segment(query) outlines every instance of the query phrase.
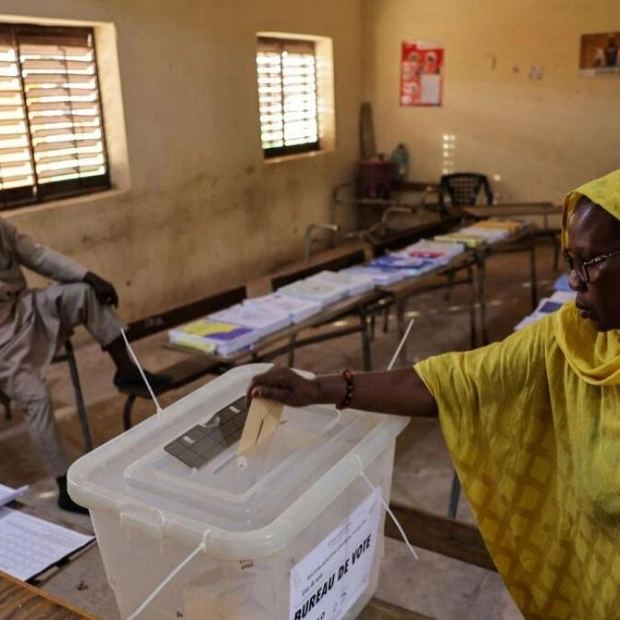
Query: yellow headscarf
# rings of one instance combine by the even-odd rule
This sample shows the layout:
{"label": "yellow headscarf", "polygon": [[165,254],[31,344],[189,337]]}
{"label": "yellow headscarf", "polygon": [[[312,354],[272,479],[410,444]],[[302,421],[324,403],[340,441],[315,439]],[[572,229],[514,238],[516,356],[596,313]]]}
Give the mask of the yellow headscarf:
{"label": "yellow headscarf", "polygon": [[[589,321],[582,320],[573,304],[570,304],[555,315],[555,330],[558,343],[572,368],[583,380],[594,385],[620,385],[620,329],[598,334]],[[570,192],[565,196],[562,223],[562,245],[568,248],[568,223],[581,199],[585,197],[594,203],[599,205],[614,217],[620,221],[620,169],[605,176],[589,182]]]}
{"label": "yellow headscarf", "polygon": [[562,226],[562,242],[564,247],[568,247],[568,241],[567,228],[568,222],[582,197],[585,197],[594,203],[599,205],[617,219],[620,220],[620,170],[617,170],[604,176],[589,182],[568,193],[565,198],[564,203]]}

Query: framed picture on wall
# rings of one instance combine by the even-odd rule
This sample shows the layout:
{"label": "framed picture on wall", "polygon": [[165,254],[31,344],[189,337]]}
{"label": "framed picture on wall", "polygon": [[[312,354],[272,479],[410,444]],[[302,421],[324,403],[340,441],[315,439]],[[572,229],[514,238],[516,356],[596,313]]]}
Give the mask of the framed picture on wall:
{"label": "framed picture on wall", "polygon": [[620,40],[620,32],[606,32],[598,34],[590,34],[582,35],[581,39],[580,60],[580,74],[587,76],[607,75],[611,74],[620,75],[620,56],[619,52]]}
{"label": "framed picture on wall", "polygon": [[441,44],[431,41],[403,41],[401,51],[400,106],[440,106],[442,101],[444,56],[444,49]]}

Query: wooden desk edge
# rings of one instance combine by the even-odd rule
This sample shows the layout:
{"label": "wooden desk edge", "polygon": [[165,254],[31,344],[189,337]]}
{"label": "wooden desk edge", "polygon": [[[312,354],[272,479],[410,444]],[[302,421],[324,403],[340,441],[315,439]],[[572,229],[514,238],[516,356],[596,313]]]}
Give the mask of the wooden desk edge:
{"label": "wooden desk edge", "polygon": [[[70,603],[40,589],[30,585],[0,571],[0,618],[10,617],[15,620],[30,620],[34,617],[50,620],[102,620],[74,606]],[[433,620],[425,616],[393,605],[379,599],[373,598],[359,615],[360,620]]]}
{"label": "wooden desk edge", "polygon": [[[48,620],[98,620],[100,619],[62,599],[0,571],[0,617],[9,617],[18,620],[28,620],[34,617],[44,618]],[[5,612],[10,612],[10,616],[4,616]],[[23,607],[24,616],[19,610]]]}

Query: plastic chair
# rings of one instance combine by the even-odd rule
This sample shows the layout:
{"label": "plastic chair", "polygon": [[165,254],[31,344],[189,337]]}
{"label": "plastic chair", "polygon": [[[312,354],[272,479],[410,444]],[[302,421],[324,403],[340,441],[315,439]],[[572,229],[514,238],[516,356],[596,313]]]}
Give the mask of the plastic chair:
{"label": "plastic chair", "polygon": [[450,198],[450,204],[454,206],[471,205],[477,204],[480,194],[484,193],[486,204],[491,205],[493,202],[493,194],[487,176],[483,174],[465,172],[442,175],[439,186],[439,203],[440,213],[446,217],[448,214],[446,198]]}

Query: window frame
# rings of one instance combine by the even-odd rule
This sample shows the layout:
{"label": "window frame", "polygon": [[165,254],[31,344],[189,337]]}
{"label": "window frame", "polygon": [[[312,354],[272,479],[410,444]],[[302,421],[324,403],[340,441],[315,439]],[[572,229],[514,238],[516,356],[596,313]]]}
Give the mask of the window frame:
{"label": "window frame", "polygon": [[[19,82],[21,100],[28,143],[26,147],[30,156],[33,184],[29,185],[0,189],[0,211],[32,206],[52,201],[81,196],[112,189],[110,174],[110,164],[105,129],[105,123],[95,39],[95,29],[87,26],[63,26],[22,23],[0,22],[0,38],[4,34],[5,40],[9,40],[6,33],[10,34],[10,46],[14,50],[17,73],[16,78]],[[29,104],[27,97],[25,67],[19,47],[27,45],[74,46],[88,48],[92,53],[91,64],[95,70],[91,78],[95,85],[89,92],[94,93],[98,119],[101,136],[96,140],[101,143],[104,170],[102,174],[48,182],[42,181],[38,172],[36,158],[37,148],[35,144],[31,116],[33,106]],[[69,116],[73,115],[72,101],[69,105]],[[75,130],[72,126],[70,135],[75,136]]]}
{"label": "window frame", "polygon": [[[263,155],[266,160],[294,155],[318,152],[322,150],[320,104],[317,48],[317,42],[311,39],[272,35],[266,36],[258,33],[256,57],[262,52],[278,50],[282,62],[282,53],[289,51],[304,51],[308,54],[310,47],[314,62],[314,103],[316,110],[315,120],[317,137],[316,141],[265,148],[262,141],[263,124],[260,118],[261,97],[259,91],[259,128],[261,135],[261,143]],[[284,104],[284,86],[282,82],[280,92]],[[279,76],[284,77],[282,69]],[[284,131],[285,123],[282,125]]]}

